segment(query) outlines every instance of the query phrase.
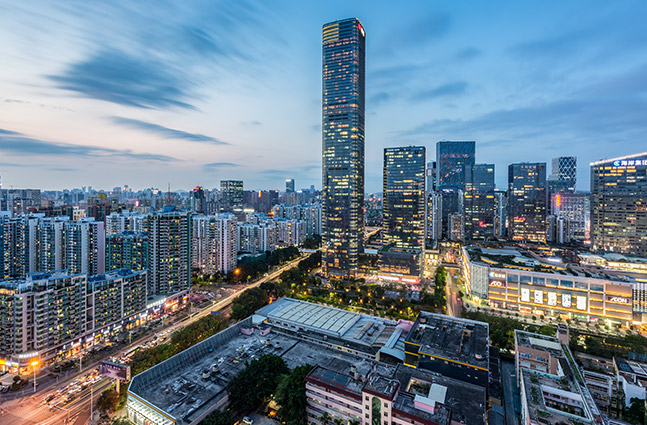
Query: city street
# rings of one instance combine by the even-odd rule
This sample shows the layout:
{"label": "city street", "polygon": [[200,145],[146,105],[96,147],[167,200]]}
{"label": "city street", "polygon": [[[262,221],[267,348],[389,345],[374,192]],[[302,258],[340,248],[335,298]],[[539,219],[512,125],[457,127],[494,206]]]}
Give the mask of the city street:
{"label": "city street", "polygon": [[[54,381],[39,388],[35,394],[28,392],[28,388],[25,389],[25,396],[7,402],[1,399],[0,424],[5,425],[33,424],[44,425],[66,424],[84,425],[89,421],[91,397],[95,403],[101,392],[110,387],[114,381],[104,377],[94,384],[75,394],[73,399],[66,403],[60,403],[53,406],[43,402],[48,395],[61,396],[67,392],[57,392],[59,388],[68,387],[71,382],[83,376],[92,370],[98,363],[98,361],[84,368],[83,372],[70,373],[65,380],[61,380],[58,384]],[[203,308],[203,310],[181,321],[167,327],[158,329],[156,333],[165,332],[170,338],[171,334],[209,314],[213,311],[230,311],[232,301],[243,292],[251,288],[257,287],[264,282],[270,281],[277,278],[282,272],[297,265],[296,264],[306,256],[302,254],[299,258],[287,263],[274,271],[237,291]],[[123,348],[120,352],[111,354],[105,357],[118,357],[132,348],[151,341],[155,335],[148,335]]]}
{"label": "city street", "polygon": [[461,291],[457,279],[454,278],[454,274],[458,272],[453,268],[447,268],[447,274],[446,296],[447,304],[447,315],[455,317],[461,317],[462,309],[462,300],[458,296],[458,292]]}

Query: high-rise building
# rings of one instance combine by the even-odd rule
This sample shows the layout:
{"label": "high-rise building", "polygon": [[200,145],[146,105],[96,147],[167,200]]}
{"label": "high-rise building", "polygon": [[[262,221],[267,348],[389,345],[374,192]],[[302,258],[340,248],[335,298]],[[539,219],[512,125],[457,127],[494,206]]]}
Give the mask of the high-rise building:
{"label": "high-rise building", "polygon": [[149,253],[148,242],[148,234],[144,232],[127,231],[122,233],[110,235],[106,236],[106,271],[125,269],[130,269],[136,271],[148,269],[148,257]]}
{"label": "high-rise building", "polygon": [[204,189],[200,186],[196,186],[193,190],[191,194],[191,200],[190,198],[191,207],[192,211],[198,214],[204,214],[205,212],[206,202],[205,193]]}
{"label": "high-rise building", "polygon": [[220,214],[216,215],[202,215],[193,217],[192,244],[192,266],[204,274],[227,273],[235,269],[237,260],[238,232],[237,222],[234,214]]}
{"label": "high-rise building", "polygon": [[436,191],[436,180],[437,174],[436,165],[436,161],[427,163],[426,175],[427,179],[426,184],[426,192],[432,192]]}
{"label": "high-rise building", "polygon": [[599,161],[591,163],[591,228],[592,246],[594,250],[615,252],[624,254],[644,256],[647,250],[647,152],[623,157]]}
{"label": "high-rise building", "polygon": [[383,190],[383,244],[400,248],[424,248],[425,204],[425,148],[418,146],[407,147],[385,148],[384,153]]}
{"label": "high-rise building", "polygon": [[436,145],[436,184],[438,189],[454,189],[465,190],[467,172],[475,165],[475,141],[439,141]]}
{"label": "high-rise building", "polygon": [[545,242],[547,229],[546,222],[546,163],[515,163],[508,166],[508,197],[507,201],[508,221],[508,237],[513,240],[539,242]]}
{"label": "high-rise building", "polygon": [[575,241],[583,243],[588,239],[588,227],[590,223],[590,198],[588,193],[575,193],[565,192],[563,193],[555,193],[550,200],[551,204],[551,210],[558,223],[560,219],[566,226],[563,238],[564,242],[568,242]]}
{"label": "high-rise building", "polygon": [[149,236],[149,254],[148,258],[149,264],[148,295],[166,295],[190,289],[191,277],[191,214],[184,212],[160,212],[151,215],[148,220]]}
{"label": "high-rise building", "polygon": [[365,31],[359,20],[353,18],[328,23],[323,26],[323,45],[322,60],[323,64],[322,105],[323,154],[322,163],[322,244],[323,248],[322,269],[325,275],[343,277],[355,274],[358,267],[358,258],[363,246],[364,224],[364,136],[365,114]]}
{"label": "high-rise building", "polygon": [[560,191],[575,192],[576,187],[577,163],[577,157],[558,157],[552,159],[552,167],[550,180],[554,182],[558,182],[558,187]]}
{"label": "high-rise building", "polygon": [[71,273],[81,273],[90,275],[105,274],[105,229],[103,221],[95,221],[91,216],[77,221],[70,221],[65,224],[65,268]]}
{"label": "high-rise building", "polygon": [[243,200],[243,181],[233,180],[220,180],[220,190],[222,205],[224,209],[230,211],[236,209],[241,209]]}
{"label": "high-rise building", "polygon": [[54,217],[41,219],[38,228],[38,260],[38,270],[43,272],[50,271],[61,270],[66,267],[65,248],[65,238],[66,228],[69,222],[69,217]]}
{"label": "high-rise building", "polygon": [[286,193],[291,193],[295,192],[295,183],[294,179],[286,179],[286,183],[285,181],[286,187]]}
{"label": "high-rise building", "polygon": [[121,233],[127,230],[127,224],[128,218],[126,215],[116,212],[111,212],[105,219],[105,225],[106,235],[110,235],[117,234]]}
{"label": "high-rise building", "polygon": [[494,164],[475,164],[467,173],[466,189],[464,193],[464,225],[465,237],[470,240],[479,239],[490,239],[494,237],[495,215],[495,183],[494,172],[495,168]]}

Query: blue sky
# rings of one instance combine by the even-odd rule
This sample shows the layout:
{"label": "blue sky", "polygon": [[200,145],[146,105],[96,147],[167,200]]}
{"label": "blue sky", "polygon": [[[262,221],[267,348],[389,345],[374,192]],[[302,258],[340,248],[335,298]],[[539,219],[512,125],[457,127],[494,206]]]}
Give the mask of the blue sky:
{"label": "blue sky", "polygon": [[243,179],[248,189],[283,188],[285,178],[295,178],[297,188],[321,185],[321,26],[328,21],[355,16],[362,21],[367,32],[366,191],[381,191],[382,148],[412,144],[426,146],[428,160],[433,160],[437,140],[477,140],[477,162],[495,162],[498,188],[505,188],[509,162],[546,161],[558,155],[576,155],[579,161],[579,189],[589,189],[589,161],[647,151],[647,2],[533,2],[251,1],[239,0],[104,2],[0,2],[0,171],[4,187],[72,188],[87,184],[102,189],[127,184],[132,187],[189,188],[197,184],[217,188],[221,179]]}

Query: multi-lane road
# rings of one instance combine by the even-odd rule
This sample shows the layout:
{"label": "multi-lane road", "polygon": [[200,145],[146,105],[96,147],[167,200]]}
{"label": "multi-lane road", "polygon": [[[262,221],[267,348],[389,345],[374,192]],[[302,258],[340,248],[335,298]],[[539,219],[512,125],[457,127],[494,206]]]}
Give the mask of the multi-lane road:
{"label": "multi-lane road", "polygon": [[[37,424],[42,425],[64,424],[85,425],[90,418],[91,402],[94,406],[99,395],[107,388],[114,384],[113,380],[103,377],[91,384],[83,385],[84,389],[76,390],[69,401],[64,401],[74,383],[80,388],[80,381],[92,371],[87,369],[82,373],[72,375],[56,387],[38,391],[35,395],[12,400],[0,404],[0,424],[7,425]],[[286,264],[274,271],[233,293],[221,299],[215,301],[198,312],[181,321],[158,330],[157,333],[163,332],[169,336],[174,332],[198,320],[214,311],[228,311],[233,300],[244,291],[258,286],[265,282],[276,279],[282,272],[296,265],[296,264],[307,255],[303,253],[300,257]],[[122,354],[136,346],[152,341],[155,336],[151,335],[135,342],[123,348]],[[44,401],[50,396],[54,397],[48,404]],[[119,354],[113,354],[109,357],[119,357]]]}

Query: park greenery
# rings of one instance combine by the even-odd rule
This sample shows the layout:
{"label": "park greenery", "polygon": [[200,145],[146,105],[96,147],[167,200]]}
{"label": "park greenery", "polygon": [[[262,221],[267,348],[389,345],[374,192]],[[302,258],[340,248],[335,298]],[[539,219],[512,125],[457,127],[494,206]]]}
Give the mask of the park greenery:
{"label": "park greenery", "polygon": [[276,390],[281,378],[281,375],[288,374],[289,370],[285,362],[280,356],[268,354],[262,356],[258,359],[253,360],[228,383],[226,388],[228,395],[230,409],[235,412],[244,413],[252,411],[258,407],[264,401],[268,399]]}
{"label": "park greenery", "polygon": [[302,245],[303,248],[308,249],[319,249],[321,245],[321,236],[317,234],[316,234],[307,238]]}
{"label": "park greenery", "polygon": [[170,341],[144,350],[137,351],[130,360],[132,376],[136,375],[186,349],[224,329],[227,325],[214,315],[208,315],[185,327],[172,334]]}
{"label": "park greenery", "polygon": [[254,312],[268,303],[269,299],[268,293],[260,287],[251,288],[243,292],[232,301],[232,310],[231,317],[235,320],[241,320],[255,313]]}
{"label": "park greenery", "polygon": [[645,410],[645,401],[637,398],[630,398],[630,407],[624,407],[623,412],[623,419],[631,424],[641,425],[647,422],[647,418]]}
{"label": "park greenery", "polygon": [[216,410],[211,413],[203,420],[200,423],[200,425],[230,425],[235,422],[232,419],[232,414],[228,411],[222,411]]}

